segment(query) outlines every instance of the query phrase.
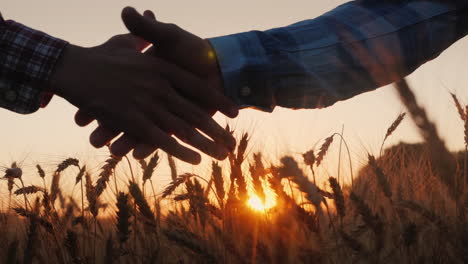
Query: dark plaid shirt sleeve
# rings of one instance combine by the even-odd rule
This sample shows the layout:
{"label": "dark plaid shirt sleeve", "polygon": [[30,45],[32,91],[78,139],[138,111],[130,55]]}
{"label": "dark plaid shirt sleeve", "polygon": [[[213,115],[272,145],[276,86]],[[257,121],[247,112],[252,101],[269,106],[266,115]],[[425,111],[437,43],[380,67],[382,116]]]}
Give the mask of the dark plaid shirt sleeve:
{"label": "dark plaid shirt sleeve", "polygon": [[57,61],[67,42],[50,36],[42,32],[32,29],[21,24],[10,20],[5,21],[0,13],[0,107],[19,113],[26,114],[37,111],[40,107],[44,107],[50,100],[53,94],[48,89],[48,82]]}

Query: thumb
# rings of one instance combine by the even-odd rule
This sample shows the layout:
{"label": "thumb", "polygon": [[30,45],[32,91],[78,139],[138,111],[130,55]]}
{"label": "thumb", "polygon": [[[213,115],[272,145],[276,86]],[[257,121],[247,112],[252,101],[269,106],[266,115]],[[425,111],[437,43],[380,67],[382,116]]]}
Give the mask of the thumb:
{"label": "thumb", "polygon": [[[117,35],[113,37],[107,42],[106,41],[105,45],[113,46],[117,46],[125,48],[130,48],[135,49],[139,51],[141,51],[148,47],[151,43],[150,43],[146,40],[145,39],[133,34],[123,34],[121,35]],[[157,19],[156,18],[153,12],[149,10],[146,10],[143,15],[144,17],[154,21]]]}
{"label": "thumb", "polygon": [[203,39],[189,32],[182,29],[176,25],[161,22],[151,18],[152,12],[146,11],[144,16],[140,15],[133,7],[125,7],[122,12],[122,20],[131,33],[144,39],[154,45],[154,49],[150,52],[156,56],[176,64],[181,67],[185,68],[199,75],[205,75],[213,70],[209,67],[218,67],[213,63],[213,59],[209,55],[212,47]]}
{"label": "thumb", "polygon": [[132,34],[119,34],[121,35],[116,35],[109,39],[109,40],[100,46],[112,49],[119,48],[130,49],[138,51],[141,51],[148,47],[151,43],[140,37],[136,36]]}
{"label": "thumb", "polygon": [[156,20],[156,18],[154,14],[151,10],[146,10],[145,12],[144,10],[143,16],[150,18],[154,20]]}
{"label": "thumb", "polygon": [[154,44],[163,45],[176,43],[185,32],[177,26],[160,22],[155,20],[154,14],[150,11],[146,11],[144,16],[140,15],[134,8],[130,7],[125,7],[122,12],[122,19],[124,23],[127,28],[131,33],[144,39]]}

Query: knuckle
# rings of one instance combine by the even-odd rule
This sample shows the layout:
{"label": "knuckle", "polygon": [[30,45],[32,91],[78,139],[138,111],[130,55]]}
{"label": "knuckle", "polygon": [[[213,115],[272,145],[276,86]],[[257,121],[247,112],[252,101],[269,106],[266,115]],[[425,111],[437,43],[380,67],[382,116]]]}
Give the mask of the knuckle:
{"label": "knuckle", "polygon": [[170,34],[172,43],[175,43],[179,41],[180,37],[179,37],[181,30],[181,29],[178,25],[171,23],[169,23],[165,25],[172,34],[171,35]]}
{"label": "knuckle", "polygon": [[168,23],[166,24],[167,28],[169,28],[170,30],[174,30],[178,28],[179,28],[176,24],[172,23]]}
{"label": "knuckle", "polygon": [[171,23],[169,23],[165,25],[167,26],[167,27],[170,31],[177,32],[181,29],[180,28],[177,24]]}

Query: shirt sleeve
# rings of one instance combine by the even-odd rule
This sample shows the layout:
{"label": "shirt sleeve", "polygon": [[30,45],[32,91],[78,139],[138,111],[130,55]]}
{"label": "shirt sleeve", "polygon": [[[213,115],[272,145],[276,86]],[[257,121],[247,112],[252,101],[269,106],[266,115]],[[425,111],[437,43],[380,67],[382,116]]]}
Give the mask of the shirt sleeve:
{"label": "shirt sleeve", "polygon": [[319,17],[284,27],[263,31],[253,31],[208,39],[216,52],[224,83],[225,93],[241,107],[253,107],[266,111],[272,111],[276,105],[291,108],[317,108],[329,106],[337,102],[391,83],[400,79],[409,74],[426,62],[434,58],[456,41],[468,33],[468,1],[464,0],[446,1],[434,0],[409,0],[405,1],[352,1],[342,5]]}
{"label": "shirt sleeve", "polygon": [[0,107],[19,113],[26,114],[34,112],[40,107],[45,106],[52,97],[52,93],[48,89],[48,82],[55,65],[67,43],[67,42],[50,36],[42,32],[32,29],[21,24],[10,20],[5,21],[0,13]]}

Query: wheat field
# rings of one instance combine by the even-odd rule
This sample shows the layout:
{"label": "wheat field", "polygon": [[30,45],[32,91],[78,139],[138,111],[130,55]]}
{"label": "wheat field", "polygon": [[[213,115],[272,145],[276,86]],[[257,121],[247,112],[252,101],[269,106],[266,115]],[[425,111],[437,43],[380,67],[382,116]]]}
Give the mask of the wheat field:
{"label": "wheat field", "polygon": [[[404,80],[395,85],[407,110],[396,118],[385,133],[380,153],[373,155],[368,153],[368,164],[352,175],[353,168],[347,169],[349,175],[326,176],[326,187],[319,187],[315,180],[325,177],[317,172],[331,148],[343,145],[343,153],[349,153],[346,142],[340,132],[327,137],[319,148],[304,153],[301,160],[286,155],[278,161],[265,160],[261,152],[246,155],[250,137],[244,132],[235,151],[229,155],[226,168],[214,161],[207,175],[179,172],[173,159],[156,152],[149,159],[140,161],[140,168],[134,168],[125,187],[116,183],[116,170],[127,158],[110,157],[101,168],[98,175],[91,175],[84,164],[72,157],[61,162],[49,176],[39,164],[34,172],[43,184],[33,185],[23,181],[23,170],[15,163],[5,169],[1,188],[8,188],[9,197],[0,215],[0,263],[269,263],[468,263],[468,225],[467,221],[468,197],[467,183],[468,107],[463,107],[454,94],[454,114],[458,114],[465,125],[465,148],[457,153],[449,152],[433,124]],[[425,141],[417,144],[399,144],[386,148],[385,141],[395,133],[403,120],[409,118],[415,123]],[[153,177],[160,162],[169,162],[172,181],[160,195],[153,190]],[[79,196],[71,197],[61,189],[60,178],[65,170],[76,173],[75,188],[79,189]],[[344,163],[337,166],[353,166]]]}

